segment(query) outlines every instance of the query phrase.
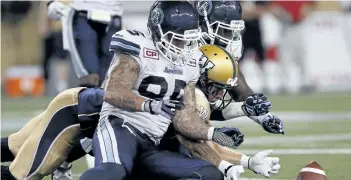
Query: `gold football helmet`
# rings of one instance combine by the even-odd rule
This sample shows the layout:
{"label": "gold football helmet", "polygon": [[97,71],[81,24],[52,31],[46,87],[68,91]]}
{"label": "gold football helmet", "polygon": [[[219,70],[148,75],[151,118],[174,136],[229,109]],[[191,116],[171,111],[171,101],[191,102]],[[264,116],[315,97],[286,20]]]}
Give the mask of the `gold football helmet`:
{"label": "gold football helmet", "polygon": [[202,52],[202,56],[199,60],[201,76],[200,76],[198,85],[201,90],[205,93],[212,107],[219,110],[223,109],[232,101],[232,97],[229,95],[227,95],[227,89],[230,89],[236,86],[238,78],[238,66],[237,62],[227,51],[220,47],[215,45],[206,44],[200,47],[200,51]]}

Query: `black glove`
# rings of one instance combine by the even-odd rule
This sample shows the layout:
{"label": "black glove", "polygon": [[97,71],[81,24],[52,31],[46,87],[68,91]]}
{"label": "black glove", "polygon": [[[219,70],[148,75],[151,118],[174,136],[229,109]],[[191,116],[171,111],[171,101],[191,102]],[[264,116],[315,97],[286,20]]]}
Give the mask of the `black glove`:
{"label": "black glove", "polygon": [[217,128],[217,131],[223,133],[232,138],[235,142],[235,146],[237,147],[241,145],[241,144],[244,140],[244,134],[237,128],[227,127],[223,127],[221,128]]}
{"label": "black glove", "polygon": [[269,115],[260,122],[264,130],[270,133],[277,134],[284,134],[285,132],[284,133],[283,121],[278,117],[273,115]]}
{"label": "black glove", "polygon": [[157,115],[159,114],[167,118],[167,119],[171,119],[175,114],[175,110],[179,110],[184,106],[182,102],[181,101],[173,100],[162,100],[160,101],[149,99],[145,101],[144,106],[144,111],[149,112],[152,114],[156,114]]}
{"label": "black glove", "polygon": [[247,98],[242,106],[242,109],[247,116],[258,116],[263,115],[269,112],[270,108],[272,107],[270,101],[268,101],[266,96],[262,93],[256,94],[258,93],[255,93]]}
{"label": "black glove", "polygon": [[244,134],[240,132],[237,128],[224,127],[222,128],[215,128],[214,131],[212,140],[217,143],[223,146],[226,146],[232,148],[237,148],[244,140]]}

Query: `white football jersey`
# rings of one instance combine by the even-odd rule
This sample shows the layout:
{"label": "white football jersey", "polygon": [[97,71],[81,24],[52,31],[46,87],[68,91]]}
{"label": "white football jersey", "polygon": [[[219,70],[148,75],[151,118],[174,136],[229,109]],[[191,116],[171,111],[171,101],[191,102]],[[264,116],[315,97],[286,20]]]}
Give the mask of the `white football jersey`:
{"label": "white football jersey", "polygon": [[[180,99],[184,93],[184,87],[190,82],[196,82],[199,77],[199,68],[197,62],[190,62],[185,66],[181,66],[175,65],[160,54],[156,48],[149,34],[133,30],[123,30],[113,34],[110,46],[110,51],[114,51],[116,55],[121,52],[128,54],[136,60],[140,66],[140,71],[137,79],[132,89],[132,92],[143,97],[157,100],[166,99]],[[157,142],[162,138],[168,127],[171,122],[171,120],[159,115],[153,115],[147,112],[132,112],[119,109],[105,102],[104,102],[100,115],[102,119],[108,115],[114,115],[120,117],[142,132],[146,133],[151,138]],[[107,74],[107,79],[113,68],[119,63],[117,62],[111,62],[110,68]]]}
{"label": "white football jersey", "polygon": [[73,0],[71,4],[69,5],[74,9],[80,11],[84,10],[86,11],[101,10],[110,14],[111,15],[115,15],[122,16],[123,12],[123,2],[120,0]]}

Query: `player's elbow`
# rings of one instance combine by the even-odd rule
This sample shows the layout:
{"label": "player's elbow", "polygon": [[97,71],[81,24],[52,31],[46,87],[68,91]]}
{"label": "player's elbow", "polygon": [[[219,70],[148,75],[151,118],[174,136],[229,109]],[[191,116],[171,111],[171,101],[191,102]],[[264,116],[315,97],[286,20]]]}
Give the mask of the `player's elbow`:
{"label": "player's elbow", "polygon": [[111,104],[113,100],[113,96],[111,92],[106,92],[103,99],[105,103],[106,102],[108,103]]}

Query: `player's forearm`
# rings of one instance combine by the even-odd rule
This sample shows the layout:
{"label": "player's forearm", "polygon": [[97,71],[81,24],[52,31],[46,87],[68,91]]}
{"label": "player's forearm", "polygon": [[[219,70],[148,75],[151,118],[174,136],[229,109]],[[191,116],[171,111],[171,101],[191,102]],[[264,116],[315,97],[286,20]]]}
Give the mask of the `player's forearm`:
{"label": "player's forearm", "polygon": [[222,110],[222,112],[221,112],[224,119],[227,120],[243,116],[247,116],[246,115],[242,109],[241,107],[243,104],[243,102],[233,102],[231,103],[230,103],[227,107]]}
{"label": "player's forearm", "polygon": [[254,93],[253,91],[248,85],[245,78],[240,69],[239,68],[238,79],[237,86],[233,88],[228,90],[228,92],[233,98],[236,102],[238,102],[245,101],[247,97]]}
{"label": "player's forearm", "polygon": [[146,99],[133,93],[129,91],[119,91],[117,92],[106,92],[106,93],[104,97],[104,101],[120,109],[123,109],[129,111],[143,111],[143,105]]}
{"label": "player's forearm", "polygon": [[241,161],[243,154],[234,150],[224,147],[216,143],[211,141],[207,141],[206,143],[220,155],[220,159],[223,160],[224,160],[236,165],[241,165]]}
{"label": "player's forearm", "polygon": [[184,107],[180,110],[178,110],[172,120],[174,128],[181,134],[187,138],[193,139],[196,140],[212,140],[212,137],[214,129],[212,126],[212,128],[207,124],[205,124],[197,114],[196,111],[195,87],[195,83],[193,82],[187,85],[184,89],[184,94],[183,99]]}
{"label": "player's forearm", "polygon": [[216,149],[211,148],[208,144],[203,141],[194,141],[187,139],[182,136],[178,134],[177,137],[178,140],[190,151],[191,155],[205,160],[213,164],[218,167],[221,161],[222,160],[220,155],[214,150]]}
{"label": "player's forearm", "polygon": [[130,111],[142,111],[143,107],[143,104],[146,99],[132,92],[132,88],[134,84],[137,79],[140,68],[139,64],[137,62],[134,58],[129,55],[120,53],[122,54],[116,54],[113,59],[111,64],[115,64],[109,70],[107,74],[106,87],[104,101],[118,108]]}
{"label": "player's forearm", "polygon": [[[200,118],[195,112],[188,108],[183,108],[182,110],[178,110],[173,118],[173,125],[174,127],[179,133],[188,138],[196,140],[210,140],[209,137],[210,126],[204,123]],[[213,131],[212,129],[212,133],[213,135]]]}
{"label": "player's forearm", "polygon": [[177,139],[190,151],[191,155],[205,160],[213,164],[218,167],[221,161],[224,160],[229,162],[235,165],[241,165],[241,161],[243,154],[230,149],[222,146],[212,141],[194,141],[187,139],[182,136],[178,134]]}

